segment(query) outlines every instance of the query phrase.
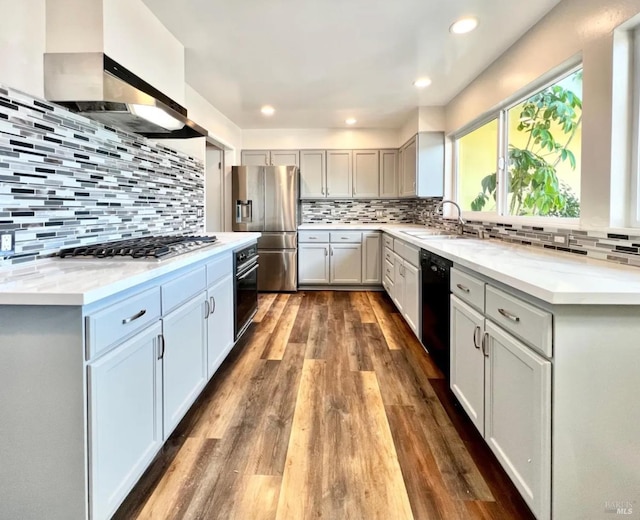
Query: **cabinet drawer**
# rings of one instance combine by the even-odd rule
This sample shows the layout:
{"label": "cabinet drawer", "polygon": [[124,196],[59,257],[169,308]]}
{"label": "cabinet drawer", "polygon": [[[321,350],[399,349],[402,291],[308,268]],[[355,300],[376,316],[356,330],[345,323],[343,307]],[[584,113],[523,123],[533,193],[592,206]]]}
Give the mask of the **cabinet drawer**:
{"label": "cabinet drawer", "polygon": [[385,247],[391,250],[393,250],[393,244],[394,238],[389,235],[385,233],[383,236],[383,242]]}
{"label": "cabinet drawer", "polygon": [[420,249],[399,239],[394,239],[394,245],[393,249],[397,254],[410,263],[417,267],[420,266]]}
{"label": "cabinet drawer", "polygon": [[392,249],[385,247],[384,252],[384,260],[388,262],[393,266],[394,262],[394,257]]}
{"label": "cabinet drawer", "polygon": [[329,231],[299,231],[298,239],[300,243],[318,243],[329,242]]}
{"label": "cabinet drawer", "polygon": [[86,317],[87,358],[92,359],[105,352],[126,338],[141,330],[149,324],[158,320],[161,314],[160,297],[160,287],[154,287],[126,298]]}
{"label": "cabinet drawer", "polygon": [[486,289],[486,315],[494,322],[515,335],[543,354],[548,357],[552,357],[552,314],[547,312],[487,284]]}
{"label": "cabinet drawer", "polygon": [[391,282],[394,282],[394,264],[386,260],[385,259],[384,266],[384,276],[388,278]]}
{"label": "cabinet drawer", "polygon": [[200,267],[181,276],[161,286],[162,302],[162,313],[165,315],[206,288],[206,271],[205,267]]}
{"label": "cabinet drawer", "polygon": [[383,279],[383,286],[387,293],[391,296],[392,296],[393,293],[394,283],[389,277],[385,276]]}
{"label": "cabinet drawer", "polygon": [[360,243],[362,238],[362,232],[330,232],[330,241],[333,243]]}
{"label": "cabinet drawer", "polygon": [[455,268],[451,268],[450,284],[451,292],[480,311],[484,313],[485,303],[485,282],[482,281]]}
{"label": "cabinet drawer", "polygon": [[209,262],[206,266],[206,274],[207,286],[211,286],[220,279],[227,275],[232,273],[233,266],[232,263],[232,258],[230,254],[226,254]]}

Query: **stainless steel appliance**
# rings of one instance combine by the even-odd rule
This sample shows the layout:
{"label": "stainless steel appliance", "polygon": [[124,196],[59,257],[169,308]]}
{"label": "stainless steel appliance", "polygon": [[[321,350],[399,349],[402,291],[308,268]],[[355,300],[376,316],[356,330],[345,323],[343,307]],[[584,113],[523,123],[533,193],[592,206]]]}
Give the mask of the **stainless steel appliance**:
{"label": "stainless steel appliance", "polygon": [[146,236],[117,241],[106,242],[84,246],[80,246],[63,249],[58,253],[61,258],[82,258],[93,259],[97,258],[142,259],[162,260],[205,247],[213,245],[217,240],[216,236],[171,235],[167,236]]}
{"label": "stainless steel appliance", "polygon": [[256,314],[258,306],[258,281],[259,277],[258,270],[259,268],[257,246],[254,244],[235,252],[234,259],[234,271],[235,275],[234,292],[234,333],[236,341],[243,334],[250,324],[253,317]]}
{"label": "stainless steel appliance", "polygon": [[299,178],[297,166],[233,166],[232,171],[232,198],[235,210],[233,222],[233,232],[261,232],[262,236],[258,240],[258,252],[260,256],[260,264],[258,282],[258,291],[297,291],[297,239]]}
{"label": "stainless steel appliance", "polygon": [[446,378],[450,378],[450,342],[450,270],[452,266],[452,262],[422,248],[421,253],[422,289],[422,343],[432,357],[434,361],[443,372]]}

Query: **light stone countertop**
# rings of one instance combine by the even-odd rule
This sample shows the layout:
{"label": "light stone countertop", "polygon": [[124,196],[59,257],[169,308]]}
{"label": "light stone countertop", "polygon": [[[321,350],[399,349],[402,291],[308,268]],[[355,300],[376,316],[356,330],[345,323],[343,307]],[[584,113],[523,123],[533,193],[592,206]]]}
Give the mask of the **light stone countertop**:
{"label": "light stone countertop", "polygon": [[198,262],[213,258],[218,255],[255,242],[261,233],[213,233],[219,240],[213,245],[161,261],[150,259],[124,259],[120,260],[92,259],[61,259],[56,257],[0,269],[0,305],[86,305]]}
{"label": "light stone countertop", "polygon": [[551,304],[576,305],[640,305],[640,268],[625,266],[572,254],[549,251],[536,247],[516,245],[497,240],[483,240],[471,238],[459,239],[443,239],[436,236],[428,239],[421,239],[405,233],[429,229],[424,226],[405,224],[304,224],[298,229],[319,230],[378,230],[383,231],[412,244],[442,256],[459,265]]}

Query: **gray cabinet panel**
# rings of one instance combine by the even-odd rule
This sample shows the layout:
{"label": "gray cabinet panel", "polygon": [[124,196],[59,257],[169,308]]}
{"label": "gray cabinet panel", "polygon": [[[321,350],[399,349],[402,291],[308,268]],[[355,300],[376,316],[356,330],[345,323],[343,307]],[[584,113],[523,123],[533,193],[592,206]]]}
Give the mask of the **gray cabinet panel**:
{"label": "gray cabinet panel", "polygon": [[377,198],[379,195],[379,154],[378,150],[353,150],[353,198]]}

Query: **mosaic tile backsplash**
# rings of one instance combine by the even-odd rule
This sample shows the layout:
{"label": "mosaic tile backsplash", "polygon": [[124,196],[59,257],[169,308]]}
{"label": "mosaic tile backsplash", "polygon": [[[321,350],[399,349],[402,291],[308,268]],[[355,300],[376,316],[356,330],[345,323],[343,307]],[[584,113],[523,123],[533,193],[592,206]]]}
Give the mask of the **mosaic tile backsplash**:
{"label": "mosaic tile backsplash", "polygon": [[0,86],[0,230],[15,230],[15,254],[7,259],[0,258],[0,265],[23,262],[50,255],[64,247],[145,235],[202,232],[204,221],[198,215],[204,206],[204,168],[202,162],[135,135],[113,129],[18,91]]}
{"label": "mosaic tile backsplash", "polygon": [[415,216],[416,201],[403,199],[393,200],[339,200],[333,201],[321,200],[301,202],[302,223],[351,223],[355,222],[366,223],[414,223]]}

